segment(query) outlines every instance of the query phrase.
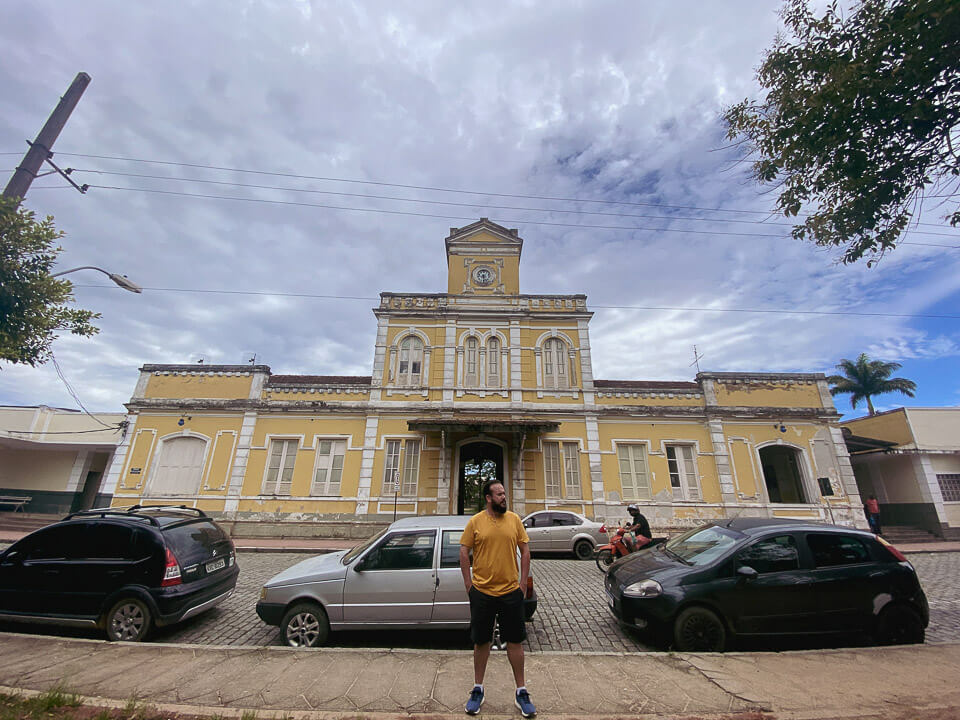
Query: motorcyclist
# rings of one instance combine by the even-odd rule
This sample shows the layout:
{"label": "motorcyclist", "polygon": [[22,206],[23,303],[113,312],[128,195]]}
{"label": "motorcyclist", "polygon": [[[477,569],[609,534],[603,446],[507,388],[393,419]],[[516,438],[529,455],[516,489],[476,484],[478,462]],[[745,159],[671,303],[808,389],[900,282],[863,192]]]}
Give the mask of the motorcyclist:
{"label": "motorcyclist", "polygon": [[652,536],[648,522],[644,515],[640,513],[639,507],[635,504],[631,504],[626,507],[631,518],[627,521],[624,536],[624,541],[631,553],[646,545],[652,540]]}

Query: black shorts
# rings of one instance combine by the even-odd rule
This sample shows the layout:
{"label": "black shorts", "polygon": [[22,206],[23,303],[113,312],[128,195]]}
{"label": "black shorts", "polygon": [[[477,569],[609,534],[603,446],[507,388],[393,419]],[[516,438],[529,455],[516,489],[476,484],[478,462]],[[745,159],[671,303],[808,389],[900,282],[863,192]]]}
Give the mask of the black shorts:
{"label": "black shorts", "polygon": [[469,593],[471,616],[471,639],[476,646],[492,642],[495,619],[499,618],[500,635],[502,640],[511,643],[519,643],[526,639],[525,623],[524,592],[519,589],[501,596],[490,596],[471,586]]}

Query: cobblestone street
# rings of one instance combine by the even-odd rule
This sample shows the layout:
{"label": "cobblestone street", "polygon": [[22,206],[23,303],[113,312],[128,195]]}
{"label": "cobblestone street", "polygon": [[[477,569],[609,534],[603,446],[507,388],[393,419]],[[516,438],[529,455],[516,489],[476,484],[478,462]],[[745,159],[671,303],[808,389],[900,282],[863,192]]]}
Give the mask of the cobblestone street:
{"label": "cobblestone street", "polygon": [[[651,650],[643,638],[620,628],[606,608],[601,574],[594,563],[567,559],[533,558],[532,565],[535,585],[539,596],[539,606],[533,621],[527,625],[528,637],[525,646],[530,651],[592,651],[597,652]],[[200,616],[174,627],[157,629],[152,636],[152,642],[222,645],[280,645],[277,628],[264,624],[255,614],[255,606],[262,584],[276,573],[310,556],[298,553],[240,553],[239,558],[241,572],[237,590],[227,602]],[[960,641],[960,553],[921,553],[908,556],[917,570],[930,604],[931,622],[926,634],[928,643]],[[334,633],[332,643],[341,647],[365,648],[400,647],[423,649],[465,649],[469,647],[468,634],[464,631],[353,631]],[[2,624],[0,629],[22,632],[101,638],[101,633],[60,628],[54,632],[42,626]]]}
{"label": "cobblestone street", "polygon": [[[548,559],[534,558],[531,564],[540,605],[533,620],[528,626],[528,650],[609,651],[650,650],[642,638],[622,629],[607,610],[601,574],[594,563],[569,559]],[[182,625],[159,631],[154,635],[154,642],[272,645],[280,643],[277,629],[266,625],[257,617],[254,608],[262,583],[275,573],[307,557],[301,554],[244,553],[240,555],[241,573],[236,593],[228,602],[212,611]],[[927,634],[927,642],[960,641],[960,553],[923,553],[908,556],[917,570],[930,603],[931,621]],[[468,633],[456,631],[354,631],[336,633],[331,641],[341,647],[399,647],[452,649],[469,647]]]}

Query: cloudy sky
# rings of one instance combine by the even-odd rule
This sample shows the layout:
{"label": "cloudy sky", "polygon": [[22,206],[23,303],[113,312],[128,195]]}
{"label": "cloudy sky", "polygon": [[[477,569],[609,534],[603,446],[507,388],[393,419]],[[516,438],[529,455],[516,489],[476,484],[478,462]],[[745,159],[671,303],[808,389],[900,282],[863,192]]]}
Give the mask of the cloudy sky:
{"label": "cloudy sky", "polygon": [[[64,375],[90,410],[121,411],[143,363],[240,363],[253,353],[276,373],[369,375],[372,365],[377,293],[445,291],[444,236],[482,216],[518,229],[524,240],[520,290],[527,293],[586,293],[591,310],[595,377],[610,379],[692,379],[694,343],[705,371],[831,371],[837,360],[863,352],[904,365],[899,374],[919,382],[918,397],[884,396],[877,406],[960,404],[960,249],[960,233],[942,225],[922,225],[876,268],[839,266],[837,254],[790,240],[785,219],[768,216],[774,198],[746,178],[746,164],[725,144],[721,108],[758,92],[753,72],[778,29],[777,5],[769,0],[741,0],[720,10],[713,2],[284,2],[139,2],[12,0],[0,7],[0,98],[0,168],[6,177],[79,70],[93,79],[56,145],[56,159],[92,188],[83,196],[53,177],[36,181],[25,204],[66,232],[59,268],[94,265],[127,275],[146,289],[141,296],[119,290],[96,272],[75,273],[77,305],[103,313],[95,339],[60,337],[54,350]],[[0,364],[0,404],[77,407],[54,370]],[[922,220],[935,224],[946,209],[929,206]]]}

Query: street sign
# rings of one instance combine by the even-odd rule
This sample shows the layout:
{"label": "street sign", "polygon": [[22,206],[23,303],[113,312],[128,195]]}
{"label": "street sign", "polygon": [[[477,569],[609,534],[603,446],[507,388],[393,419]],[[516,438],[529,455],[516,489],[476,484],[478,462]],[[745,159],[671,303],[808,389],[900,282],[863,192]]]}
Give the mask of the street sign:
{"label": "street sign", "polygon": [[400,489],[400,474],[398,470],[394,472],[393,480],[394,492],[398,493]]}

